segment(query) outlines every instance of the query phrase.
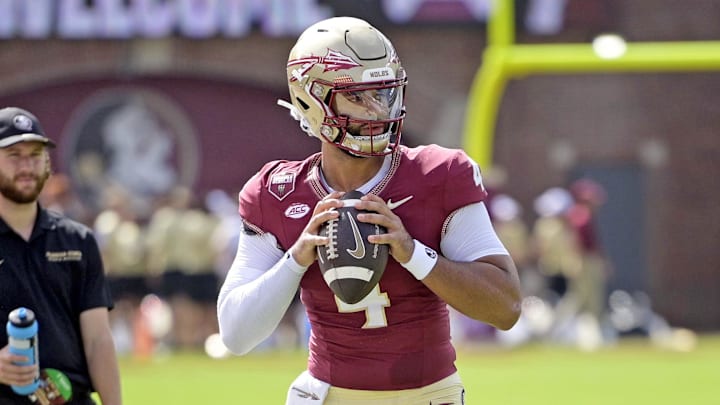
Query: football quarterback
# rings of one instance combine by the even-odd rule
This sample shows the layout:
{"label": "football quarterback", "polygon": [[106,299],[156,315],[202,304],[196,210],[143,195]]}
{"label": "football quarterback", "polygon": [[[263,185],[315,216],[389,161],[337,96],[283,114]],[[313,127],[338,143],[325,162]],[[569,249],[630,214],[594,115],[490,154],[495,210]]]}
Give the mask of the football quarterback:
{"label": "football quarterback", "polygon": [[[239,212],[244,225],[235,258],[218,297],[218,313],[221,336],[228,349],[237,354],[247,354],[272,334],[298,293],[310,325],[308,368],[289,387],[286,404],[318,404],[463,403],[464,388],[455,364],[456,353],[451,341],[448,305],[463,314],[501,329],[509,329],[518,320],[520,308],[519,281],[515,265],[494,231],[483,201],[487,196],[479,167],[463,150],[427,145],[411,148],[400,143],[405,112],[404,97],[407,75],[390,40],[366,21],[350,17],[337,17],[317,22],[302,33],[288,56],[287,73],[290,101],[281,101],[307,134],[319,140],[320,151],[300,161],[277,160],[265,164],[244,186],[239,195]],[[383,253],[384,272],[376,268],[378,261],[369,261],[362,266],[351,258],[383,244],[390,255]],[[353,277],[363,280],[361,294],[346,296],[336,281],[341,277],[343,286],[351,285]],[[345,193],[352,198],[353,210],[343,210]],[[344,248],[343,263],[335,260],[336,248]],[[382,231],[363,228],[359,224],[369,225]]]}

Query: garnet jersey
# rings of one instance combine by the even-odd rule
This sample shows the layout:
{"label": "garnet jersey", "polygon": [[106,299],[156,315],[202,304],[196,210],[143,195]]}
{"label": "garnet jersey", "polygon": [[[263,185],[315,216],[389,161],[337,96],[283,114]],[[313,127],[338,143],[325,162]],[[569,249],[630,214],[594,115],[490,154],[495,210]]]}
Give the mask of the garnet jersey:
{"label": "garnet jersey", "polygon": [[[301,279],[301,300],[306,308],[311,325],[308,368],[312,375],[334,386],[353,389],[396,390],[420,387],[437,381],[455,372],[455,351],[451,344],[447,305],[391,257],[379,285],[361,302],[350,306],[337,299],[324,281],[316,261]],[[464,152],[430,145],[416,148],[401,147],[393,154],[389,173],[370,191],[386,201],[414,238],[439,251],[441,236],[453,212],[466,205],[482,201],[486,196],[478,167]],[[317,202],[329,193],[323,185],[320,173],[320,153],[299,162],[277,161],[266,164],[244,187],[240,194],[239,211],[247,227],[258,233],[269,232],[276,237],[280,248],[285,251],[290,248],[306,225]]]}

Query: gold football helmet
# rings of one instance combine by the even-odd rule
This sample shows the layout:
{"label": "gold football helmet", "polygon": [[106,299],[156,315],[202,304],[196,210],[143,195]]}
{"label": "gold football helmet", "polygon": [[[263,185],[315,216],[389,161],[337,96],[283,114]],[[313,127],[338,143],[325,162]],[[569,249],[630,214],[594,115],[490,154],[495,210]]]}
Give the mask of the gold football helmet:
{"label": "gold football helmet", "polygon": [[287,65],[287,74],[291,104],[280,99],[278,103],[290,109],[293,117],[299,121],[302,129],[310,135],[330,143],[357,156],[379,156],[391,153],[400,142],[402,122],[404,118],[404,90],[407,80],[405,72],[391,43],[382,33],[363,20],[350,17],[336,17],[321,21],[307,28],[300,36],[290,53]]}

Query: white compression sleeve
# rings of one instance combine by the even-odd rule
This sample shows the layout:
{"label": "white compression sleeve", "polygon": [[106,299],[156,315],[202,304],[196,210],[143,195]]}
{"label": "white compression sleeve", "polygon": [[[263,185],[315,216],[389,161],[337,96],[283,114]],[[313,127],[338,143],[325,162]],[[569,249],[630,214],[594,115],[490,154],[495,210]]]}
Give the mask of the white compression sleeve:
{"label": "white compression sleeve", "polygon": [[450,220],[446,233],[441,240],[441,251],[446,258],[456,261],[473,261],[481,257],[491,255],[508,255],[508,252],[498,237],[491,222],[489,214],[483,202],[481,202],[468,205],[458,210]]}
{"label": "white compression sleeve", "polygon": [[223,342],[234,354],[246,354],[272,334],[292,302],[306,268],[298,265],[289,253],[284,253],[276,247],[276,240],[273,235],[267,234],[261,236],[242,233],[239,240],[237,253],[219,294],[217,306],[219,327]]}

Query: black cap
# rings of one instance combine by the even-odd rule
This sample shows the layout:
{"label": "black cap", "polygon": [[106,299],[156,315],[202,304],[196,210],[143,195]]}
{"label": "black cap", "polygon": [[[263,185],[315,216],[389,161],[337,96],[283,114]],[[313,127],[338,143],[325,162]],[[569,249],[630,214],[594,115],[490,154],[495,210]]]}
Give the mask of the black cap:
{"label": "black cap", "polygon": [[0,109],[0,148],[4,148],[20,142],[41,142],[46,144],[51,147],[55,146],[54,142],[47,138],[37,118],[31,113],[18,107],[8,107]]}

